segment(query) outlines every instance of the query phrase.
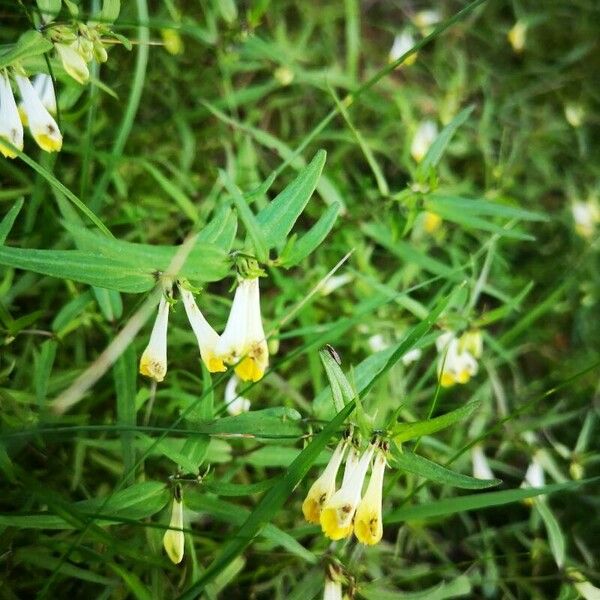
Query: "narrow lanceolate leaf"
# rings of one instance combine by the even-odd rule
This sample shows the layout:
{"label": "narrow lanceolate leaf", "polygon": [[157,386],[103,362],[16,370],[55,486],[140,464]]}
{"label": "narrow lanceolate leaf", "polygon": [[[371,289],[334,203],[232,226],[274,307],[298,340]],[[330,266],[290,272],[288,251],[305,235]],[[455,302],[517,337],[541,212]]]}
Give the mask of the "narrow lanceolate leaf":
{"label": "narrow lanceolate leaf", "polygon": [[561,529],[560,524],[544,499],[541,499],[533,504],[542,518],[547,531],[550,548],[558,567],[563,568],[565,560],[566,544],[564,535]]}
{"label": "narrow lanceolate leaf", "polygon": [[453,598],[468,596],[472,589],[469,577],[465,575],[461,575],[450,582],[443,582],[435,586],[416,592],[404,592],[387,589],[376,583],[368,584],[365,586],[360,586],[360,595],[369,600],[447,600]]}
{"label": "narrow lanceolate leaf", "polygon": [[418,421],[411,423],[398,423],[393,427],[391,432],[394,439],[397,443],[404,442],[411,439],[434,433],[448,427],[469,416],[474,410],[480,406],[480,401],[473,401],[453,411],[428,420]]}
{"label": "narrow lanceolate leaf", "polygon": [[425,478],[440,484],[447,485],[464,489],[483,489],[495,486],[502,482],[498,479],[482,480],[452,471],[423,457],[410,452],[401,452],[395,447],[392,448],[393,461],[392,465],[399,469]]}
{"label": "narrow lanceolate leaf", "polygon": [[15,202],[15,203],[0,222],[0,245],[3,245],[6,240],[23,205],[23,198]]}
{"label": "narrow lanceolate leaf", "polygon": [[469,106],[461,111],[440,133],[432,144],[420,165],[419,168],[423,173],[427,173],[430,169],[438,164],[446,148],[457,129],[467,120],[475,106]]}
{"label": "narrow lanceolate leaf", "polygon": [[320,358],[326,372],[330,385],[331,395],[336,413],[342,410],[345,404],[351,401],[354,397],[355,393],[347,378],[336,361],[327,349],[323,349],[319,353]]}
{"label": "narrow lanceolate leaf", "polygon": [[326,155],[325,150],[320,150],[313,159],[285,189],[281,192],[258,214],[256,218],[261,227],[265,240],[270,248],[282,245],[294,224],[304,209],[315,189],[325,163]]}
{"label": "narrow lanceolate leaf", "polygon": [[0,69],[10,66],[14,62],[42,54],[52,49],[54,45],[38,31],[30,30],[24,33],[18,40],[11,49],[0,56]]}
{"label": "narrow lanceolate leaf", "polygon": [[197,241],[200,242],[213,244],[226,252],[230,250],[236,235],[237,229],[237,218],[235,212],[232,208],[225,206],[218,210],[209,223],[206,224],[198,233]]}
{"label": "narrow lanceolate leaf", "polygon": [[190,600],[195,599],[208,583],[214,579],[219,573],[239,555],[260,531],[264,528],[283,506],[290,495],[306,474],[329,440],[351,413],[356,403],[352,401],[326,426],[300,454],[289,467],[284,475],[263,497],[254,510],[227,544],[225,544],[217,556],[201,576],[199,580],[192,584],[184,593],[179,596],[179,600]]}

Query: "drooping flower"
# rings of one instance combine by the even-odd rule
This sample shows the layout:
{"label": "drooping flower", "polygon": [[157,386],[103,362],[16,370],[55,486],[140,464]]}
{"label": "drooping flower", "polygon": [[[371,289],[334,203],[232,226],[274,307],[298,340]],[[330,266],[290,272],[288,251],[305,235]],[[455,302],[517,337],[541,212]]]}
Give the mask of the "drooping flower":
{"label": "drooping flower", "polygon": [[[415,40],[412,34],[407,29],[395,35],[392,46],[389,53],[389,62],[395,62],[404,54],[413,48],[415,44]],[[412,65],[416,61],[418,53],[415,52],[408,57],[402,64],[409,66]]]}
{"label": "drooping flower", "polygon": [[258,277],[241,279],[236,290],[229,317],[224,331],[217,345],[217,353],[225,363],[236,365],[235,372],[243,381],[257,381],[261,379],[268,365],[268,347],[263,327],[260,306],[260,294]]}
{"label": "drooping flower", "polygon": [[473,477],[478,479],[485,480],[494,479],[494,475],[489,464],[486,456],[481,445],[477,444],[472,447],[471,453],[472,463]]}
{"label": "drooping flower", "polygon": [[523,21],[518,20],[508,32],[507,34],[507,38],[509,42],[513,49],[516,53],[520,53],[524,50],[526,42],[527,26]]}
{"label": "drooping flower", "polygon": [[323,506],[331,497],[335,493],[336,479],[339,469],[347,444],[345,440],[341,440],[334,451],[325,469],[318,479],[312,485],[302,505],[302,509],[305,519],[310,523],[319,524],[321,512]]}
{"label": "drooping flower", "polygon": [[374,446],[370,445],[357,462],[353,463],[351,470],[346,471],[342,485],[322,507],[320,518],[321,527],[325,535],[333,540],[339,540],[347,537],[352,534],[354,516],[360,500],[364,481],[374,450]]}
{"label": "drooping flower", "polygon": [[477,359],[481,354],[481,334],[468,332],[459,339],[454,332],[448,331],[439,336],[436,341],[436,347],[439,355],[437,369],[439,381],[442,387],[449,387],[457,383],[463,384],[468,382],[478,371]]}
{"label": "drooping flower", "polygon": [[231,415],[235,416],[250,410],[251,404],[250,400],[242,396],[237,394],[237,386],[239,383],[239,378],[234,374],[229,380],[225,386],[224,397],[227,412]]}
{"label": "drooping flower", "polygon": [[33,77],[32,84],[38,95],[43,106],[54,116],[57,112],[57,101],[52,77],[46,73],[39,73]]}
{"label": "drooping flower", "polygon": [[583,123],[585,116],[585,109],[580,103],[570,102],[565,105],[564,109],[565,117],[567,121],[572,127],[577,128],[581,127]]}
{"label": "drooping flower", "polygon": [[600,224],[600,208],[594,198],[586,201],[574,201],[571,206],[572,215],[575,225],[575,229],[578,234],[585,238],[591,238],[598,224]]}
{"label": "drooping flower", "polygon": [[384,474],[386,463],[386,459],[383,451],[379,450],[376,455],[367,489],[357,509],[354,524],[355,535],[361,543],[368,545],[375,545],[381,540],[383,533],[382,510],[382,495]]}
{"label": "drooping flower", "polygon": [[226,367],[217,353],[217,347],[219,340],[219,336],[203,315],[196,303],[192,292],[185,288],[182,284],[178,282],[178,287],[188,319],[196,337],[202,360],[210,372],[222,372],[226,371]]}
{"label": "drooping flower", "polygon": [[184,545],[185,539],[183,529],[183,495],[179,485],[175,490],[172,506],[171,519],[169,524],[169,528],[165,533],[163,537],[163,546],[170,559],[174,564],[178,564],[183,560],[184,552]]}
{"label": "drooping flower", "polygon": [[19,113],[8,76],[5,72],[0,72],[0,151],[2,155],[8,158],[14,158],[17,153],[2,142],[5,140],[21,151],[23,147],[23,126],[19,117]]}
{"label": "drooping flower", "polygon": [[22,98],[23,110],[27,118],[27,121],[30,131],[36,142],[44,151],[49,152],[60,151],[62,147],[62,136],[56,122],[42,102],[36,91],[28,78],[21,75],[16,75],[16,81]]}
{"label": "drooping flower", "polygon": [[326,574],[325,582],[323,600],[342,600],[342,587],[341,582],[338,578],[332,579]]}
{"label": "drooping flower", "polygon": [[80,41],[76,40],[69,43],[56,43],[55,47],[59,57],[66,72],[76,81],[81,84],[85,84],[89,79],[89,70],[87,64],[91,59],[91,55],[87,61],[84,55]]}
{"label": "drooping flower", "polygon": [[422,161],[438,134],[438,129],[436,123],[431,120],[424,120],[419,124],[411,143],[410,153],[414,160],[418,163]]}
{"label": "drooping flower", "polygon": [[159,303],[157,316],[151,333],[149,342],[141,357],[139,369],[140,373],[152,379],[157,382],[162,382],[167,372],[167,333],[171,291],[170,287],[166,287]]}
{"label": "drooping flower", "polygon": [[545,486],[545,475],[543,466],[538,453],[535,452],[528,467],[521,487],[525,487],[540,488]]}

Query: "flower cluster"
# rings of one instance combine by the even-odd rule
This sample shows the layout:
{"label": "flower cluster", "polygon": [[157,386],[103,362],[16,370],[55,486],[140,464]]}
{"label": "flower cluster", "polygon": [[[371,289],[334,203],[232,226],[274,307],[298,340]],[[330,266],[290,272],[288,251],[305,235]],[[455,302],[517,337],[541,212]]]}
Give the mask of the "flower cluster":
{"label": "flower cluster", "polygon": [[481,356],[483,348],[482,336],[480,330],[468,330],[459,337],[452,331],[448,331],[439,336],[436,341],[436,347],[438,354],[438,363],[437,370],[441,387],[449,387],[457,383],[465,384],[478,372],[478,360]]}
{"label": "flower cluster", "polygon": [[[261,379],[268,365],[268,347],[263,327],[260,306],[259,283],[258,277],[239,279],[228,320],[223,334],[219,335],[204,317],[185,281],[177,281],[177,287],[189,321],[197,340],[202,361],[210,372],[223,372],[227,370],[227,365],[233,365],[239,378],[244,381],[257,381]],[[166,282],[158,308],[158,313],[151,334],[149,342],[141,357],[139,372],[157,382],[163,381],[167,371],[167,334],[169,313],[172,302],[172,283]]]}
{"label": "flower cluster", "polygon": [[[379,442],[372,443],[361,454],[349,440],[344,438],[337,446],[323,473],[312,485],[301,507],[305,518],[310,523],[320,523],[323,533],[332,540],[339,540],[348,537],[354,532],[359,542],[368,545],[378,544],[383,534],[382,511],[382,491],[384,474],[386,463],[386,445]],[[347,449],[348,450],[341,486],[336,492],[336,477]],[[364,495],[362,495],[363,484],[372,462],[371,476]]]}

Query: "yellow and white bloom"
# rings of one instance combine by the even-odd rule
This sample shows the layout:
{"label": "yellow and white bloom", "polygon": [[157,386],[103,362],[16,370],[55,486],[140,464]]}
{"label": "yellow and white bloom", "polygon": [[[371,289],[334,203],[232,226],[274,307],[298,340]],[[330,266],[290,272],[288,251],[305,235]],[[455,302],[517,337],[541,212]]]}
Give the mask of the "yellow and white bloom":
{"label": "yellow and white bloom", "polygon": [[174,564],[178,564],[183,560],[184,552],[184,545],[185,539],[183,529],[183,499],[181,489],[176,489],[173,500],[171,518],[168,529],[163,536],[163,546],[170,559]]}
{"label": "yellow and white bloom", "polygon": [[324,591],[323,600],[342,600],[342,590],[341,581],[338,579],[332,579],[326,576]]}
{"label": "yellow and white bloom", "polygon": [[585,201],[574,201],[571,206],[571,209],[576,231],[581,237],[589,238],[593,235],[597,225],[600,223],[600,208],[595,200],[589,200]]}
{"label": "yellow and white bloom", "polygon": [[196,337],[202,360],[210,372],[222,372],[226,371],[226,367],[217,353],[217,345],[219,341],[219,336],[203,315],[196,303],[192,292],[187,289],[182,285],[178,283],[178,287],[188,319]]}
{"label": "yellow and white bloom", "polygon": [[471,452],[473,477],[482,480],[487,480],[494,479],[494,475],[489,464],[486,456],[481,445],[477,444],[472,448]]}
{"label": "yellow and white bloom", "polygon": [[0,153],[7,158],[14,158],[16,155],[14,151],[2,142],[5,140],[20,150],[23,148],[23,126],[19,116],[19,113],[8,76],[5,72],[0,72]]}
{"label": "yellow and white bloom", "polygon": [[141,357],[139,369],[140,373],[152,379],[157,382],[162,382],[167,372],[167,336],[168,322],[170,307],[170,289],[165,289],[159,303],[157,316],[151,333],[149,342]]}
{"label": "yellow and white bloom", "polygon": [[[389,62],[391,63],[396,61],[404,54],[413,48],[415,44],[415,40],[412,34],[407,30],[405,30],[396,35],[389,53]],[[409,66],[415,63],[418,54],[415,52],[406,59],[403,64]]]}
{"label": "yellow and white bloom", "polygon": [[251,404],[250,400],[242,396],[237,394],[237,387],[240,381],[237,375],[233,375],[229,380],[225,387],[224,394],[224,399],[227,411],[230,415],[235,416],[250,410]]}
{"label": "yellow and white bloom", "polygon": [[520,53],[524,50],[526,42],[527,26],[524,22],[519,20],[513,26],[507,33],[507,38],[511,46],[516,53]]}
{"label": "yellow and white bloom", "polygon": [[[89,79],[89,71],[86,60],[87,56],[84,55],[80,41],[76,40],[69,43],[56,43],[55,47],[59,57],[66,72],[80,84],[85,84]],[[92,60],[90,55],[89,60]]]}
{"label": "yellow and white bloom", "polygon": [[345,440],[341,440],[334,451],[325,469],[318,479],[312,485],[302,505],[302,509],[305,519],[310,523],[318,524],[320,521],[321,511],[324,504],[332,497],[335,492],[337,474],[346,449],[347,444]]}
{"label": "yellow and white bloom", "polygon": [[268,365],[268,348],[263,327],[260,306],[259,278],[250,278],[248,279],[241,279],[236,290],[229,317],[224,331],[217,345],[217,354],[225,362],[229,364],[235,364],[235,373],[244,381],[257,381],[261,379]]}
{"label": "yellow and white bloom", "polygon": [[354,524],[355,535],[360,542],[367,545],[375,545],[381,540],[383,533],[382,510],[382,494],[384,474],[386,463],[386,459],[383,451],[378,451],[375,459],[367,489],[357,509]]}
{"label": "yellow and white bloom", "polygon": [[415,14],[412,20],[415,25],[420,31],[423,36],[429,35],[432,31],[434,26],[442,20],[442,17],[439,11],[434,9],[427,9],[419,11]]}
{"label": "yellow and white bloom", "polygon": [[60,151],[62,147],[62,136],[56,122],[42,102],[37,92],[28,78],[20,75],[16,75],[16,81],[19,88],[22,99],[23,110],[26,116],[28,125],[31,133],[35,141],[44,151],[49,152]]}
{"label": "yellow and white bloom", "polygon": [[481,356],[482,348],[482,340],[480,332],[467,332],[458,339],[454,333],[449,331],[439,336],[436,341],[436,347],[439,355],[437,369],[441,387],[449,387],[457,383],[466,384],[478,371],[477,359]]}
{"label": "yellow and white bloom", "polygon": [[39,73],[33,77],[32,84],[38,95],[42,104],[52,115],[56,115],[57,111],[57,101],[52,77],[46,73]]}
{"label": "yellow and white bloom", "polygon": [[577,128],[581,127],[583,123],[585,116],[585,110],[583,106],[578,103],[570,102],[565,105],[564,109],[565,117],[567,121],[572,127]]}
{"label": "yellow and white bloom", "polygon": [[422,161],[438,134],[438,129],[436,123],[431,120],[424,120],[419,124],[411,143],[410,153],[414,160],[418,163]]}
{"label": "yellow and white bloom", "polygon": [[352,468],[346,471],[341,488],[333,494],[329,500],[323,505],[320,516],[320,523],[324,534],[332,540],[339,540],[347,537],[352,534],[354,516],[360,500],[364,481],[375,448],[371,444],[357,462],[352,463]]}

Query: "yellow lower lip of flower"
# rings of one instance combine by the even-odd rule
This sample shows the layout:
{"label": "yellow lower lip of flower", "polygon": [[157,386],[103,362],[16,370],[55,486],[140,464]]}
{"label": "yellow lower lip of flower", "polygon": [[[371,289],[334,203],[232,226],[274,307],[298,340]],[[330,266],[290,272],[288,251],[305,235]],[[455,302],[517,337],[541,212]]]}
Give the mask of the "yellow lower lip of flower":
{"label": "yellow lower lip of flower", "polygon": [[251,357],[245,357],[235,368],[235,372],[241,380],[257,382],[263,377],[264,371],[259,366],[256,360]]}
{"label": "yellow lower lip of flower", "polygon": [[443,387],[450,387],[454,385],[457,381],[457,380],[453,374],[449,372],[448,372],[443,371],[441,375],[440,380],[440,385]]}
{"label": "yellow lower lip of flower", "polygon": [[18,105],[18,110],[19,116],[21,121],[24,126],[28,126],[28,118],[27,114],[22,105]]}
{"label": "yellow lower lip of flower", "polygon": [[424,226],[425,231],[429,234],[434,234],[439,228],[442,222],[442,218],[438,214],[428,211],[425,213]]}
{"label": "yellow lower lip of flower", "polygon": [[331,507],[321,510],[320,521],[323,533],[332,540],[336,541],[351,536],[353,529],[353,525],[351,521],[349,525],[341,525],[338,516],[339,510],[343,510],[341,508]]}
{"label": "yellow lower lip of flower", "polygon": [[16,157],[17,155],[14,151],[3,143],[1,139],[0,140],[0,152],[4,157],[12,159]]}
{"label": "yellow lower lip of flower", "polygon": [[47,152],[51,152],[60,151],[62,147],[62,137],[58,137],[49,135],[44,133],[40,133],[38,134],[34,134],[34,139],[41,149]]}
{"label": "yellow lower lip of flower", "polygon": [[153,379],[157,382],[162,382],[164,379],[166,373],[163,365],[157,362],[146,356],[142,356],[139,369],[140,374]]}
{"label": "yellow lower lip of flower", "polygon": [[316,524],[320,524],[321,506],[317,498],[311,498],[307,497],[304,501],[302,505],[302,510],[305,520],[310,523]]}
{"label": "yellow lower lip of flower", "polygon": [[371,513],[363,515],[357,514],[354,525],[354,531],[357,538],[362,544],[369,545],[375,545],[382,539],[383,531],[381,520],[376,514]]}
{"label": "yellow lower lip of flower", "polygon": [[225,372],[227,369],[222,359],[217,357],[210,357],[207,363],[205,363],[210,373],[221,372]]}
{"label": "yellow lower lip of flower", "polygon": [[467,384],[471,377],[469,372],[465,370],[461,370],[456,376],[456,381],[461,384]]}

